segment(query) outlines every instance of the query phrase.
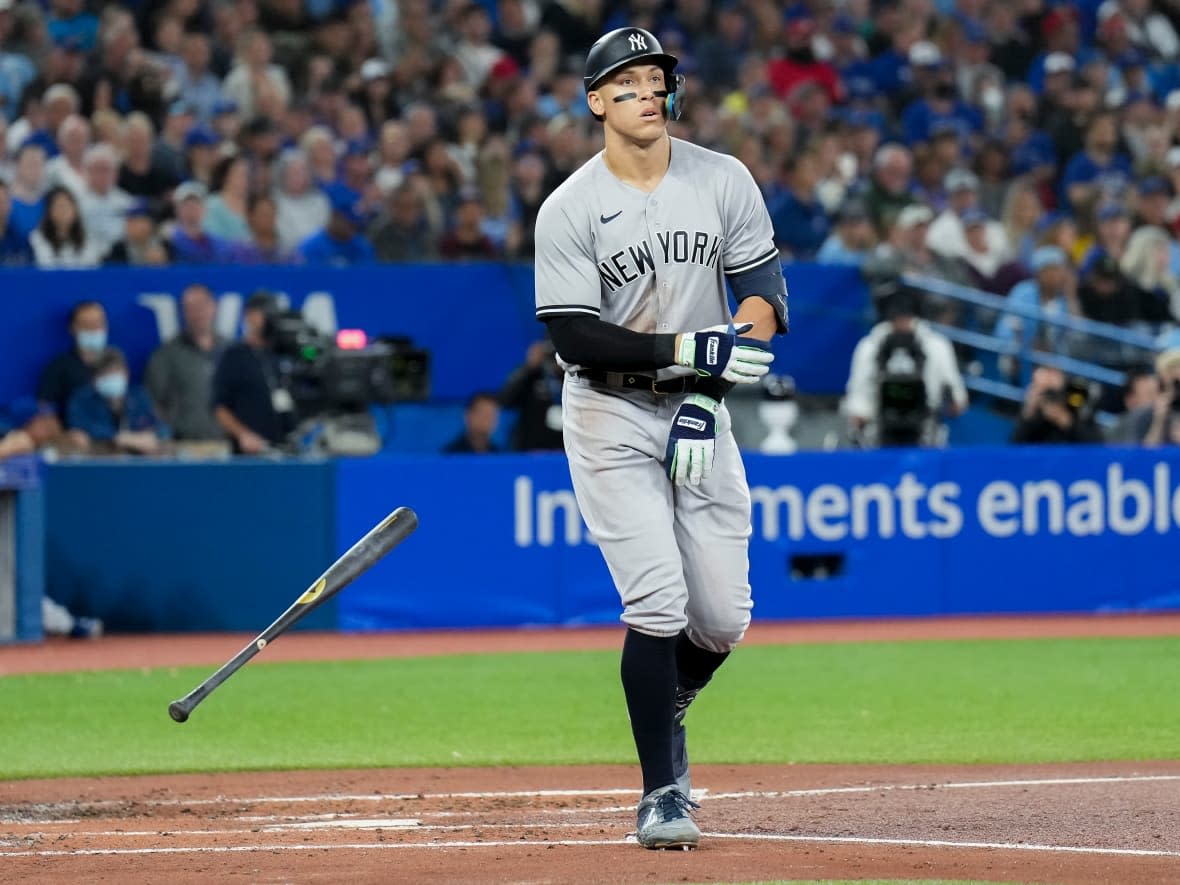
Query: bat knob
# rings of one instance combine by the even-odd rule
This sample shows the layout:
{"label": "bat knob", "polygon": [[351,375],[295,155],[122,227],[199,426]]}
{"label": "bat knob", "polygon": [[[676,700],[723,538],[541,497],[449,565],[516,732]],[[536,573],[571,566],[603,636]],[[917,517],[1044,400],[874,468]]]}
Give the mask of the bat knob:
{"label": "bat knob", "polygon": [[189,711],[178,701],[174,701],[169,705],[168,710],[169,714],[174,721],[181,723],[186,722],[189,716]]}

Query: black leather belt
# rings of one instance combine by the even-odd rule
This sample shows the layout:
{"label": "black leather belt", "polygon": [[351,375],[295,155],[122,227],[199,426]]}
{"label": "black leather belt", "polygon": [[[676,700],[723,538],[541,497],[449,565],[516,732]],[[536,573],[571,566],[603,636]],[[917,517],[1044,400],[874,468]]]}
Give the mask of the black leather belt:
{"label": "black leather belt", "polygon": [[650,375],[635,373],[609,372],[601,370],[582,369],[576,373],[578,377],[611,387],[638,390],[659,395],[673,395],[691,392],[696,388],[697,378],[690,375],[659,379]]}

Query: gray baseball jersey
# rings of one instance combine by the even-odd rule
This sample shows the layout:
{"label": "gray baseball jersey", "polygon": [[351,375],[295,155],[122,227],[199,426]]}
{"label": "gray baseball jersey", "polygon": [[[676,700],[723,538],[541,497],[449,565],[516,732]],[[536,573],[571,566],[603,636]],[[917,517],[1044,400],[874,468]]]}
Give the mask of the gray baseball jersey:
{"label": "gray baseball jersey", "polygon": [[[586,163],[549,196],[539,211],[535,233],[536,316],[541,320],[565,314],[594,316],[637,332],[664,333],[694,331],[730,321],[724,275],[746,273],[778,258],[771,224],[761,193],[747,169],[736,159],[673,137],[669,168],[654,192],[646,193],[621,182],[608,170],[601,153]],[[660,375],[687,373],[692,369],[671,368]]]}
{"label": "gray baseball jersey", "polygon": [[[563,394],[563,436],[578,506],[603,554],[624,604],[623,622],[650,635],[671,636],[683,630],[700,647],[719,652],[730,651],[748,627],[752,602],[747,576],[750,500],[742,463],[724,404],[717,415],[716,454],[712,473],[698,486],[675,487],[664,472],[665,449],[675,412],[685,397],[603,387],[576,376],[577,366],[568,365]],[[535,236],[536,315],[541,320],[563,315],[588,315],[643,333],[678,333],[726,323],[731,319],[725,288],[725,275],[747,273],[779,259],[767,210],[753,178],[739,160],[672,138],[670,167],[651,194],[624,184],[609,171],[601,154],[587,162],[547,199],[539,213]],[[693,371],[674,367],[660,370],[661,375]],[[766,292],[767,300],[781,299],[780,292]],[[780,317],[785,320],[785,303],[779,303]]]}

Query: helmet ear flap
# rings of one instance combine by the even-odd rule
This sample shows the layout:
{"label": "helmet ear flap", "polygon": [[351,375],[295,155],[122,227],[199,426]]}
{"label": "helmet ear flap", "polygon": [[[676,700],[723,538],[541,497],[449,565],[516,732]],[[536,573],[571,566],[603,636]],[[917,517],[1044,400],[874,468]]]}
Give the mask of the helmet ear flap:
{"label": "helmet ear flap", "polygon": [[665,116],[672,121],[677,121],[682,117],[684,108],[686,79],[684,74],[674,74],[674,84],[675,88],[668,91],[664,101]]}

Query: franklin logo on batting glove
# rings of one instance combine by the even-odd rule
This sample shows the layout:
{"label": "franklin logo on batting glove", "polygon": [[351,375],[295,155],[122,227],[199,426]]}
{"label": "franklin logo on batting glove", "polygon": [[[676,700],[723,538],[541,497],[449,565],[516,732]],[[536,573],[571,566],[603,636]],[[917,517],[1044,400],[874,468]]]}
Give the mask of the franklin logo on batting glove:
{"label": "franklin logo on batting glove", "polygon": [[693,394],[686,398],[675,414],[666,449],[665,468],[668,476],[677,486],[698,485],[706,479],[712,470],[715,455],[716,415],[720,408],[720,402],[701,394]]}
{"label": "franklin logo on batting glove", "polygon": [[695,369],[699,375],[720,378],[731,383],[749,384],[758,382],[769,370],[774,354],[769,348],[769,343],[761,340],[742,336],[752,328],[752,324],[744,323],[739,326],[719,326],[679,336],[677,351],[677,365]]}

